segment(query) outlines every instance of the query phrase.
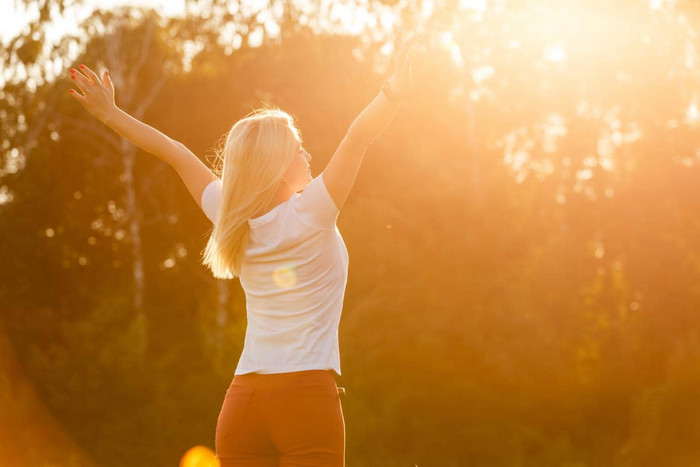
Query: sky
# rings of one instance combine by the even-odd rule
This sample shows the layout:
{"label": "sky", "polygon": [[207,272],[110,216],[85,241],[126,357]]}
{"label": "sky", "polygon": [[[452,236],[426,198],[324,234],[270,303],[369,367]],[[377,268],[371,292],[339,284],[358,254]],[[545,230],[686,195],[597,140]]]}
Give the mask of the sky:
{"label": "sky", "polygon": [[[130,5],[155,8],[165,15],[174,15],[184,11],[185,0],[85,0],[85,5],[79,8],[72,8],[70,13],[66,15],[66,20],[47,29],[50,38],[60,37],[62,33],[76,27],[81,20],[89,15],[89,12],[97,8],[112,8],[116,6]],[[30,21],[38,19],[39,15],[38,9],[27,10],[21,1],[13,0],[0,0],[0,40],[5,44],[24,29]]]}

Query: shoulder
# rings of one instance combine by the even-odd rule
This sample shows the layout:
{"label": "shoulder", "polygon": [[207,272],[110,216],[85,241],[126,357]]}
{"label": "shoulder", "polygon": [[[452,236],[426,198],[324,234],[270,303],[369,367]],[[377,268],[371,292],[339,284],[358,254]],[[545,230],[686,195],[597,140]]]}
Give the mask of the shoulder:
{"label": "shoulder", "polygon": [[323,177],[323,173],[312,180],[298,196],[294,196],[292,200],[296,213],[307,223],[315,227],[322,229],[329,229],[334,227],[339,211],[327,189]]}

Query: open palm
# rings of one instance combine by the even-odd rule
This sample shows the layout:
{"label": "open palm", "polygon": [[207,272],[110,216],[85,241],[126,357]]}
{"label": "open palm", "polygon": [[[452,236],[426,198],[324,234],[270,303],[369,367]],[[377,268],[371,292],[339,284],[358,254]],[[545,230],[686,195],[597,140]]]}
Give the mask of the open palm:
{"label": "open palm", "polygon": [[81,72],[71,68],[70,71],[73,82],[81,92],[71,89],[70,94],[83,105],[88,112],[100,120],[105,122],[116,108],[114,87],[108,72],[105,70],[103,74],[103,80],[101,81],[97,74],[86,66],[80,65]]}

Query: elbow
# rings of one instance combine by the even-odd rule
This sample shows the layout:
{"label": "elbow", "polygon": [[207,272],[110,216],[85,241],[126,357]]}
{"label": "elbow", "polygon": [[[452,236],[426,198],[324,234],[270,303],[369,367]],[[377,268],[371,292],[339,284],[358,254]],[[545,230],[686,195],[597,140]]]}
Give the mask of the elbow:
{"label": "elbow", "polygon": [[189,151],[183,144],[171,138],[168,138],[168,144],[163,148],[161,148],[158,155],[164,160],[174,167],[178,167],[183,160],[187,160]]}
{"label": "elbow", "polygon": [[190,150],[182,143],[178,141],[171,139],[171,144],[174,149],[174,152],[178,154],[179,157],[185,157],[191,154]]}

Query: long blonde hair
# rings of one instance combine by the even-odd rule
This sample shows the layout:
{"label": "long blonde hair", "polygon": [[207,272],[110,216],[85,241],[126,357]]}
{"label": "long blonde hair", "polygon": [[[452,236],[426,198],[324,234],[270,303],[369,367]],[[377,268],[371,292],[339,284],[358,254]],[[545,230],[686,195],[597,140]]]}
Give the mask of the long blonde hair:
{"label": "long blonde hair", "polygon": [[248,220],[257,213],[266,208],[275,196],[284,173],[296,154],[301,136],[293,117],[276,107],[254,110],[243,118],[235,123],[227,135],[223,150],[217,149],[217,160],[222,161],[223,169],[217,168],[220,172],[223,185],[217,216],[219,220],[214,227],[203,254],[202,264],[210,268],[216,278],[232,278],[239,275],[242,261],[247,243],[249,231]]}

